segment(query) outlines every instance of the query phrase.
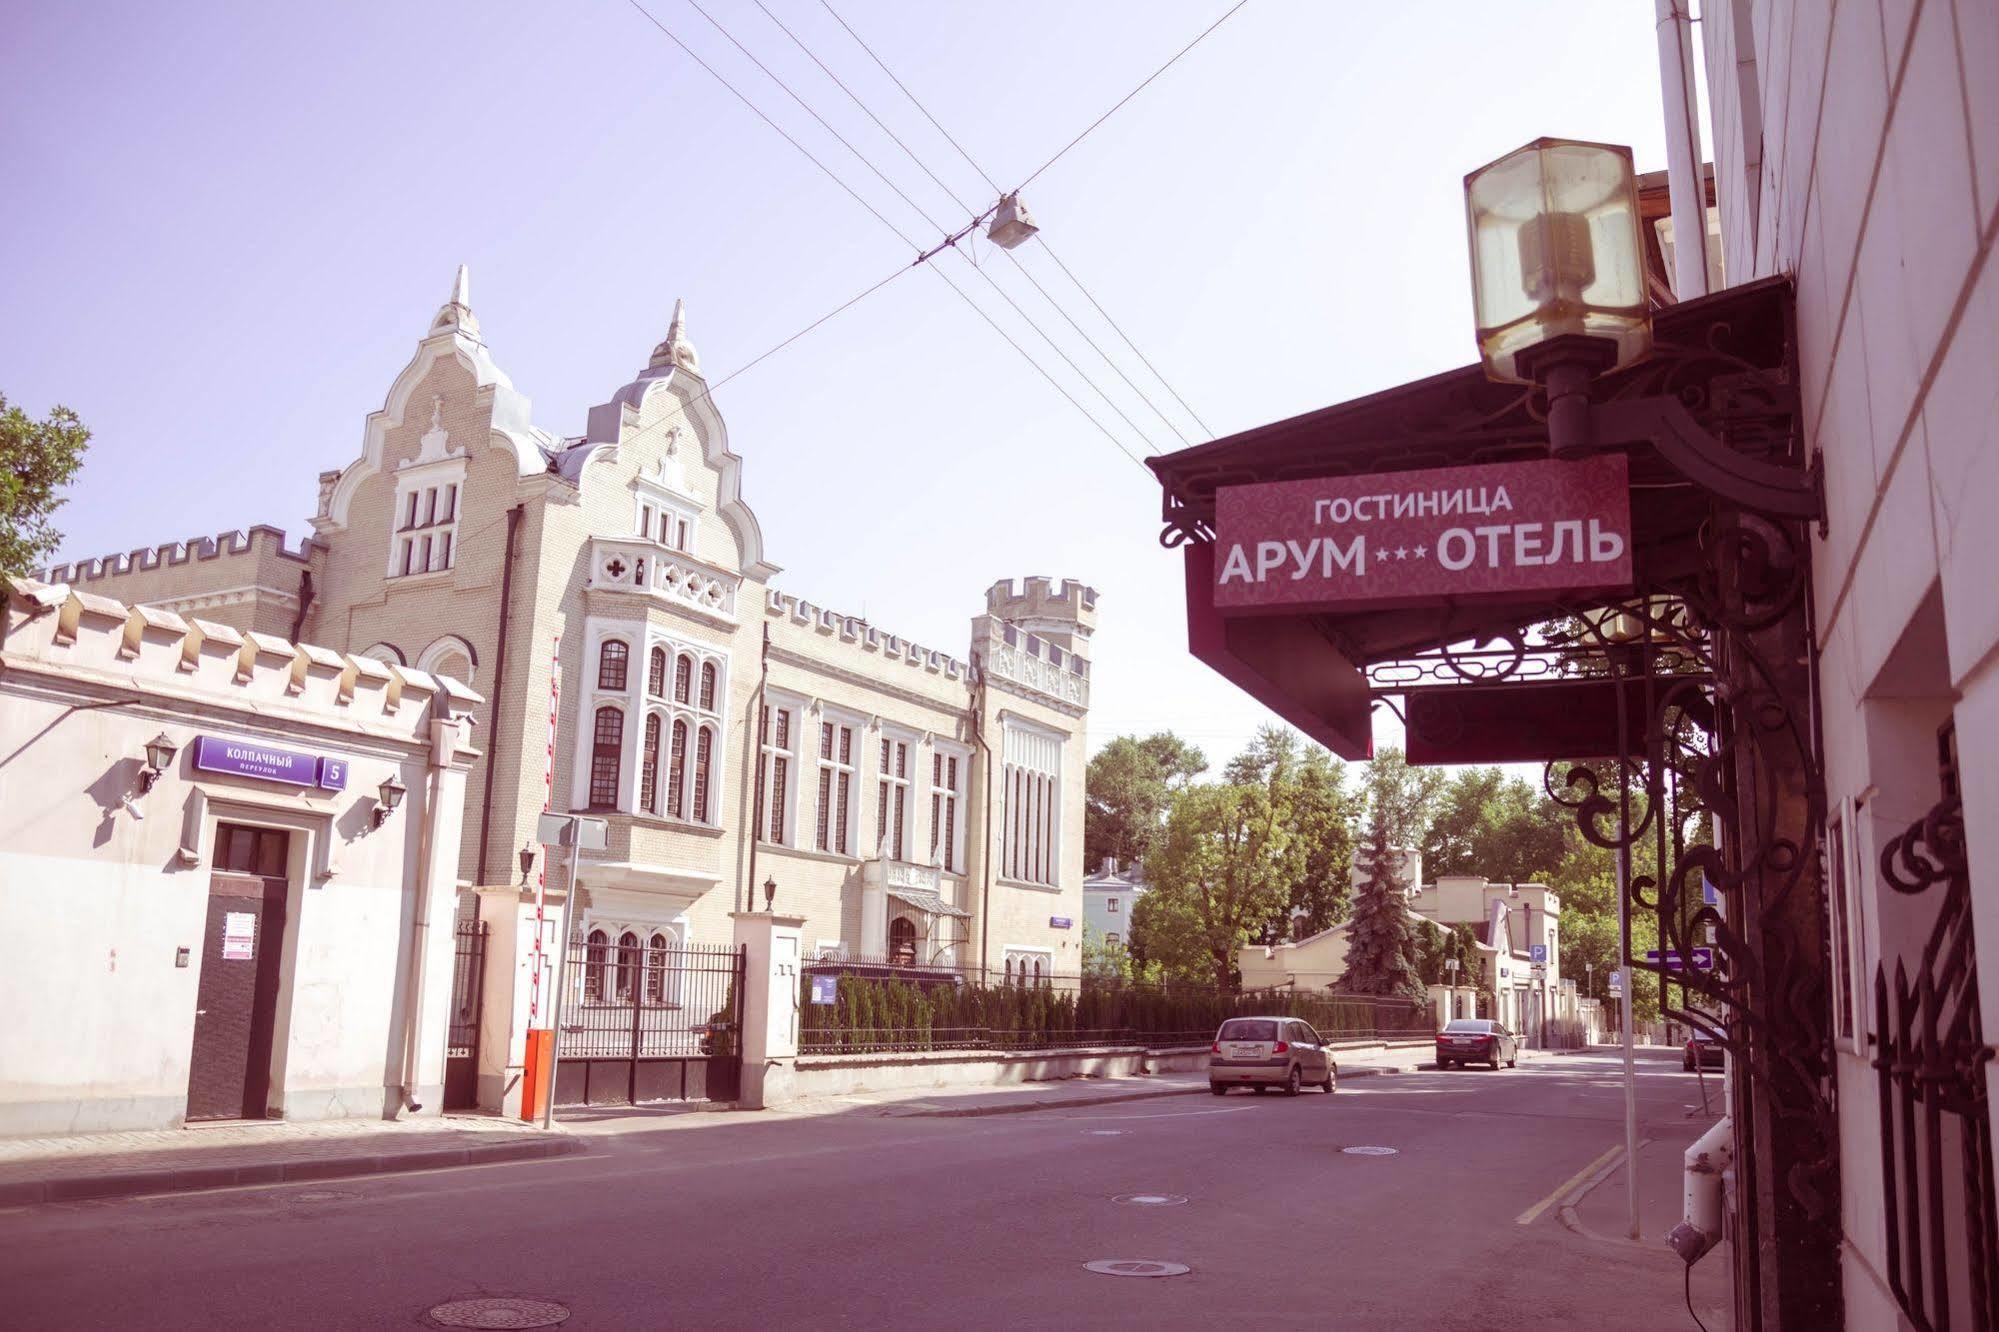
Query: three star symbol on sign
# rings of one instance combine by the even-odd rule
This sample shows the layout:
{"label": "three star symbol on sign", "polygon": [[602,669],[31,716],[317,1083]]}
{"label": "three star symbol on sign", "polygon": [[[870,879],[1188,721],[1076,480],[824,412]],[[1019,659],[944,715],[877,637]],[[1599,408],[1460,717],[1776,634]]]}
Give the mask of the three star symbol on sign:
{"label": "three star symbol on sign", "polygon": [[1377,564],[1385,563],[1391,559],[1402,561],[1412,557],[1419,560],[1426,558],[1426,547],[1419,545],[1412,550],[1407,547],[1398,547],[1391,551],[1385,548],[1378,549],[1376,555]]}

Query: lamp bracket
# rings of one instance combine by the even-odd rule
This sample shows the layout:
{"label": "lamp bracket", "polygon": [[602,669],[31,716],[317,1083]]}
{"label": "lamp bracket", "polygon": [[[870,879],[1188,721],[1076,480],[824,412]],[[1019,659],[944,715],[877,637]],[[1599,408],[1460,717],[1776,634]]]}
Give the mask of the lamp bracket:
{"label": "lamp bracket", "polygon": [[1706,430],[1676,396],[1649,396],[1592,405],[1590,416],[1594,443],[1603,446],[1647,442],[1678,472],[1708,492],[1739,507],[1772,518],[1808,519],[1823,525],[1825,516],[1821,469],[1815,465],[1809,471],[1765,462],[1729,449]]}

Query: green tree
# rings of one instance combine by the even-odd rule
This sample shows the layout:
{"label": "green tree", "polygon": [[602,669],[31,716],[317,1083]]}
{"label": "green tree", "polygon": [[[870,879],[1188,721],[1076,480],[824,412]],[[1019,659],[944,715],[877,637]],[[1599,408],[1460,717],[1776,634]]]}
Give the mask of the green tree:
{"label": "green tree", "polygon": [[1509,777],[1495,766],[1459,770],[1440,790],[1423,845],[1425,870],[1429,875],[1477,874],[1499,882],[1546,882],[1565,855],[1566,812],[1540,791],[1517,777]]}
{"label": "green tree", "polygon": [[1127,735],[1115,737],[1090,760],[1086,774],[1084,851],[1086,865],[1093,868],[1108,856],[1126,865],[1149,857],[1158,840],[1173,795],[1208,766],[1203,752],[1167,731],[1143,738]]}
{"label": "green tree", "polygon": [[1370,762],[1364,783],[1367,806],[1367,827],[1362,839],[1365,879],[1356,886],[1352,936],[1339,989],[1347,993],[1422,998],[1425,989],[1418,974],[1414,927],[1407,905],[1409,891],[1416,885],[1407,882],[1402,851],[1417,844],[1422,832],[1422,810],[1442,782],[1439,773],[1408,767],[1400,751],[1390,748]]}
{"label": "green tree", "polygon": [[1148,891],[1139,899],[1133,915],[1134,951],[1175,979],[1204,979],[1222,988],[1235,984],[1237,950],[1284,917],[1293,882],[1291,780],[1295,756],[1267,752],[1255,760],[1231,764],[1232,781],[1190,784],[1174,798],[1161,841],[1147,862]]}
{"label": "green tree", "polygon": [[1351,864],[1359,802],[1344,786],[1344,765],[1319,747],[1307,745],[1298,763],[1291,798],[1296,867],[1288,908],[1301,938],[1345,921],[1351,906]]}
{"label": "green tree", "polygon": [[37,421],[0,395],[0,575],[25,575],[56,550],[62,535],[50,524],[50,516],[65,500],[57,493],[75,477],[91,434],[71,409],[56,405],[46,420]]}

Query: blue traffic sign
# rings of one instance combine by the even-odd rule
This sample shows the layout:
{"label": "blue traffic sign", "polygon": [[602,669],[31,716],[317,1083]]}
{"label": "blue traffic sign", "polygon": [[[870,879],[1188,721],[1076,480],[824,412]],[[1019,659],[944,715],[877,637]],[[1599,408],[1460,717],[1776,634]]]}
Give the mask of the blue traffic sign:
{"label": "blue traffic sign", "polygon": [[[1688,950],[1689,958],[1685,961],[1678,950],[1664,950],[1662,966],[1668,970],[1684,969],[1690,965],[1693,969],[1712,970],[1714,963],[1712,947],[1700,946]],[[1647,962],[1659,964],[1662,958],[1661,950],[1648,950],[1646,957]]]}
{"label": "blue traffic sign", "polygon": [[1530,962],[1538,964],[1544,964],[1548,962],[1548,946],[1544,944],[1534,944],[1529,947]]}

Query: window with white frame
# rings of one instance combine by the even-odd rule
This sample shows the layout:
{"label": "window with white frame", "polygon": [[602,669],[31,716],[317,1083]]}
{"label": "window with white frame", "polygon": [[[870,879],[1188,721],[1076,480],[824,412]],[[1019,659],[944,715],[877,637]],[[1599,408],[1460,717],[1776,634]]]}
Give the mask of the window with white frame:
{"label": "window with white frame", "polygon": [[1120,909],[1120,899],[1116,897],[1109,897],[1106,902],[1106,909],[1108,913],[1118,913]]}
{"label": "window with white frame", "polygon": [[390,578],[452,569],[455,560],[460,494],[463,472],[461,467],[450,475],[430,474],[428,478],[407,478],[398,483],[396,509],[388,572]]}
{"label": "window with white frame", "polygon": [[1053,887],[1060,879],[1061,739],[1057,734],[1003,718],[1002,755],[1002,824],[1001,877],[1020,882]]}
{"label": "window with white frame", "polygon": [[577,797],[591,808],[614,810],[713,826],[719,822],[725,731],[719,705],[725,697],[726,658],[701,645],[677,641],[634,628],[598,637],[588,680],[598,697],[586,704],[590,721],[578,779]]}
{"label": "window with white frame", "polygon": [[588,805],[590,809],[609,810],[618,808],[624,715],[619,708],[606,706],[597,710],[594,721],[589,779]]}
{"label": "window with white frame", "polygon": [[637,533],[639,537],[681,552],[691,551],[698,509],[661,494],[641,495],[638,504]]}
{"label": "window with white frame", "polygon": [[1004,960],[1006,982],[1012,985],[1048,985],[1052,983],[1052,950],[1008,947],[1005,951]]}
{"label": "window with white frame", "polygon": [[788,845],[792,839],[791,803],[794,760],[792,749],[798,711],[791,702],[771,702],[762,708],[760,716],[760,760],[756,791],[756,825],[759,837],[769,843]]}
{"label": "window with white frame", "polygon": [[885,854],[896,860],[906,860],[906,834],[909,787],[909,740],[885,736],[880,743],[877,792],[878,802],[877,854]]}
{"label": "window with white frame", "polygon": [[820,725],[817,767],[818,772],[815,844],[816,850],[841,855],[851,855],[854,780],[854,727],[847,723],[827,721]]}
{"label": "window with white frame", "polygon": [[961,784],[966,766],[962,756],[934,747],[932,752],[930,819],[932,861],[946,872],[961,872],[962,866],[959,857],[962,843],[961,810]]}

